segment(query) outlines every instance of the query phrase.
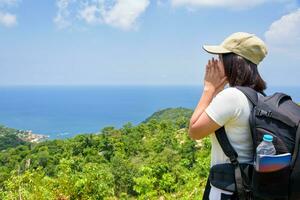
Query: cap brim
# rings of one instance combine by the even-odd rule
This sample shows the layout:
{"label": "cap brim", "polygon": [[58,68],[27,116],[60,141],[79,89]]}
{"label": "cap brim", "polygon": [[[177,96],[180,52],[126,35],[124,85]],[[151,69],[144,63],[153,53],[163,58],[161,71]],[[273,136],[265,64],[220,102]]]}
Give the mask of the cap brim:
{"label": "cap brim", "polygon": [[203,49],[209,53],[214,54],[218,54],[229,53],[232,52],[228,50],[221,46],[213,45],[203,45]]}

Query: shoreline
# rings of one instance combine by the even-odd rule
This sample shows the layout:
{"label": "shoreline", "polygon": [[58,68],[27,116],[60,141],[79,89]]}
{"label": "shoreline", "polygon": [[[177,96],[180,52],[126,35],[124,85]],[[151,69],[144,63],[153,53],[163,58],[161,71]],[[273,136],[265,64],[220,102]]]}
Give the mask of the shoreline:
{"label": "shoreline", "polygon": [[21,140],[28,142],[34,143],[38,143],[44,141],[50,137],[49,135],[40,134],[32,133],[32,131],[30,130],[18,130],[17,135]]}

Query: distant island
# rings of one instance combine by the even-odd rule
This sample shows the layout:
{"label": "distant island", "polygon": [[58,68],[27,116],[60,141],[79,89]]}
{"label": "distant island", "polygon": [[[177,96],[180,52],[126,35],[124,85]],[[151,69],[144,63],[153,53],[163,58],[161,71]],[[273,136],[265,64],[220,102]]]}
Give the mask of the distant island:
{"label": "distant island", "polygon": [[1,148],[0,155],[0,199],[6,200],[11,199],[51,199],[55,200],[88,199],[129,199],[201,199],[209,168],[210,160],[210,139],[206,138],[197,143],[188,137],[188,124],[193,110],[180,107],[163,109],[154,113],[138,125],[134,126],[129,122],[119,129],[112,126],[107,126],[97,133],[93,134],[83,134],[67,139],[48,140],[37,143],[23,138],[30,138],[28,132],[22,134],[14,129],[0,127],[0,136]]}

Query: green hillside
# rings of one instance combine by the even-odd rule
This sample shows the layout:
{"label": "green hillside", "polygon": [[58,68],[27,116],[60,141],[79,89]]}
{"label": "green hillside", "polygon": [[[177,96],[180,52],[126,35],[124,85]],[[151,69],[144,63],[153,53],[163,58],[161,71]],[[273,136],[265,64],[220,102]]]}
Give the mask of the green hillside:
{"label": "green hillside", "polygon": [[151,119],[155,119],[159,121],[167,120],[172,122],[175,123],[180,123],[179,125],[183,127],[188,127],[188,124],[185,123],[188,122],[191,116],[192,116],[193,110],[181,107],[178,108],[168,108],[161,110],[158,111],[154,113],[149,117],[142,122],[144,123],[150,121]]}
{"label": "green hillside", "polygon": [[98,133],[81,135],[65,140],[54,140],[33,144],[20,145],[14,148],[9,148],[0,152],[0,199],[27,199],[31,200],[56,199],[80,199],[163,199],[201,199],[203,187],[205,183],[208,172],[210,160],[210,142],[207,138],[198,144],[189,138],[187,132],[187,126],[191,110],[182,108],[167,109],[157,112],[135,127],[130,123],[124,124],[122,128],[105,127]]}
{"label": "green hillside", "polygon": [[5,127],[0,125],[0,151],[1,151],[8,148],[15,147],[19,145],[25,145],[26,143],[26,142],[22,140],[19,136],[19,131],[15,129]]}

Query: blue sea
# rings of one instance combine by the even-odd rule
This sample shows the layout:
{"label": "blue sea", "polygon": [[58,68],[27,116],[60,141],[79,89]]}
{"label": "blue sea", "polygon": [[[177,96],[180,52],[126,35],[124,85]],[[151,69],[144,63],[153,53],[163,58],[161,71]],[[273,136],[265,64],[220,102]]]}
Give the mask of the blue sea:
{"label": "blue sea", "polygon": [[[194,109],[198,102],[202,92],[201,86],[17,86],[10,86],[4,87],[3,85],[0,89],[0,124],[10,127],[23,130],[30,130],[34,133],[50,135],[50,139],[71,137],[77,134],[100,132],[103,127],[112,126],[120,129],[125,123],[130,122],[135,126],[144,120],[156,111],[171,107],[184,107]],[[295,102],[300,102],[300,87],[271,87],[265,92],[268,94],[278,91],[289,94]]]}

